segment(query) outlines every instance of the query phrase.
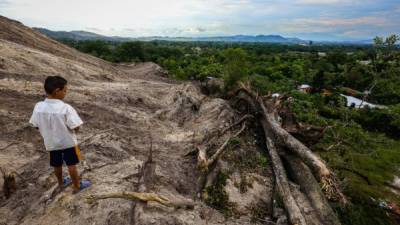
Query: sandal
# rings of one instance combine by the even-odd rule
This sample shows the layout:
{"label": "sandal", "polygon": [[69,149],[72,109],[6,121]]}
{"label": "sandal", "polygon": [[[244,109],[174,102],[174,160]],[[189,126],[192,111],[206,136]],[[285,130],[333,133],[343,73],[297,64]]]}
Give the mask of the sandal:
{"label": "sandal", "polygon": [[81,180],[80,183],[80,187],[78,191],[74,191],[74,195],[75,194],[91,186],[91,182],[88,180]]}
{"label": "sandal", "polygon": [[63,180],[63,186],[64,188],[70,185],[72,182],[71,178],[69,176],[65,176]]}

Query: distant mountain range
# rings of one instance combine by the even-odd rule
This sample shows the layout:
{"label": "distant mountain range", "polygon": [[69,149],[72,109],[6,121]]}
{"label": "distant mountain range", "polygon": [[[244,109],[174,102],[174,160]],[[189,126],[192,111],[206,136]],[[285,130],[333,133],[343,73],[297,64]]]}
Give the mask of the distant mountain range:
{"label": "distant mountain range", "polygon": [[88,40],[100,40],[109,41],[124,42],[133,40],[133,38],[128,38],[113,36],[106,36],[90,32],[84,31],[53,31],[43,28],[32,28],[35,30],[40,32],[53,39],[70,39],[79,41]]}
{"label": "distant mountain range", "polygon": [[82,31],[53,31],[43,28],[33,28],[33,29],[42,33],[51,38],[56,39],[60,39],[85,40],[98,40],[119,42],[134,41],[150,41],[154,40],[177,41],[198,41],[221,42],[258,42],[275,43],[298,44],[308,44],[309,41],[302,40],[298,38],[286,38],[279,35],[258,35],[254,36],[250,35],[240,35],[226,36],[204,37],[175,37],[157,36],[143,37],[133,38],[114,36],[106,36],[98,34],[92,32]]}
{"label": "distant mountain range", "polygon": [[[82,31],[53,31],[43,28],[32,28],[46,35],[51,38],[56,39],[69,39],[81,41],[82,40],[99,40],[116,42],[139,41],[151,41],[155,40],[176,41],[184,41],[188,42],[193,41],[216,42],[249,42],[270,43],[293,44],[297,44],[306,45],[311,42],[308,40],[304,40],[297,38],[289,38],[283,37],[279,35],[240,35],[226,36],[204,37],[174,37],[160,36],[140,37],[134,38],[114,36],[106,36],[98,34],[92,32]],[[371,44],[373,41],[367,40],[365,41],[332,42],[315,41],[312,43],[321,44]]]}

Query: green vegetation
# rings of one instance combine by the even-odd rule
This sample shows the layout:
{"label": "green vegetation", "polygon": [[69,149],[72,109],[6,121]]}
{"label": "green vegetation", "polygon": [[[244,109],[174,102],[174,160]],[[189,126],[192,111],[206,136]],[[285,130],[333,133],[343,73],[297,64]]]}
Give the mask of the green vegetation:
{"label": "green vegetation", "polygon": [[[251,136],[246,136],[244,137],[237,137],[231,139],[229,145],[231,149],[227,150],[223,157],[225,161],[233,163],[233,167],[238,170],[241,174],[248,173],[252,173],[265,174],[265,169],[269,164],[269,160],[268,153],[265,151],[261,152],[256,148],[255,143],[256,140]],[[242,188],[239,189],[243,190]]]}
{"label": "green vegetation", "polygon": [[231,202],[229,202],[229,197],[224,188],[226,184],[226,180],[228,179],[228,175],[224,173],[220,172],[217,176],[216,180],[214,185],[206,188],[205,193],[207,197],[206,199],[206,203],[211,206],[219,210],[227,217],[233,216],[235,209],[235,205]]}
{"label": "green vegetation", "polygon": [[[346,194],[352,202],[348,209],[337,208],[343,224],[366,225],[391,224],[389,215],[377,205],[380,200],[400,205],[400,197],[389,190],[384,182],[390,182],[395,174],[399,175],[400,165],[400,51],[396,45],[397,36],[392,36],[385,39],[376,37],[374,45],[356,46],[307,46],[252,43],[206,43],[202,42],[180,43],[158,41],[150,42],[113,43],[97,41],[76,42],[64,40],[64,42],[80,50],[113,62],[131,62],[152,61],[159,64],[169,71],[170,76],[175,79],[204,81],[208,76],[224,79],[226,90],[234,88],[238,81],[248,80],[257,91],[263,94],[270,92],[277,92],[294,98],[288,106],[295,114],[298,121],[310,124],[329,127],[321,140],[311,148],[322,156],[334,170],[338,176]],[[208,194],[213,197],[209,199],[209,204],[224,211],[227,198],[222,190],[226,178],[220,174],[219,181],[215,186],[207,190]],[[351,95],[355,96],[364,99],[371,103],[385,105],[383,109],[361,108],[346,108],[345,99],[338,94]],[[261,155],[256,155],[248,161],[242,159],[247,168],[258,168],[258,165],[268,165],[268,158]],[[297,86],[306,82],[315,88],[308,94],[297,92]],[[230,154],[233,159],[238,156]]]}
{"label": "green vegetation", "polygon": [[268,209],[270,208],[270,206],[263,202],[261,202],[257,204],[252,206],[251,209],[251,218],[252,222],[261,222],[265,221],[265,219],[270,213]]}

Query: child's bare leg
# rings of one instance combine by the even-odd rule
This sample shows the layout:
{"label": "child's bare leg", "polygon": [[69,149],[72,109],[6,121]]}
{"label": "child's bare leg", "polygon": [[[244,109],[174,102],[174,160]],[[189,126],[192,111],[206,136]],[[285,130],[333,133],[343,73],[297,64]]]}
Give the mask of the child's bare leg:
{"label": "child's bare leg", "polygon": [[58,184],[61,188],[63,186],[63,182],[62,171],[62,166],[57,166],[59,167],[54,167],[54,172],[57,178]]}
{"label": "child's bare leg", "polygon": [[74,191],[79,191],[80,187],[80,179],[77,167],[76,165],[70,165],[72,166],[68,166],[69,173],[71,177]]}

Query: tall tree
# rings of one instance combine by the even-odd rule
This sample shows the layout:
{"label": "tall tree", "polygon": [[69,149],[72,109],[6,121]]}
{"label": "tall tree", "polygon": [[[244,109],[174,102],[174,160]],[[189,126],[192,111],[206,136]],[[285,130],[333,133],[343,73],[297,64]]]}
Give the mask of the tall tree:
{"label": "tall tree", "polygon": [[246,78],[248,74],[247,61],[247,55],[245,51],[243,49],[239,48],[230,48],[228,49],[223,51],[223,55],[225,59],[224,76],[225,86],[228,90],[236,86],[237,82]]}

